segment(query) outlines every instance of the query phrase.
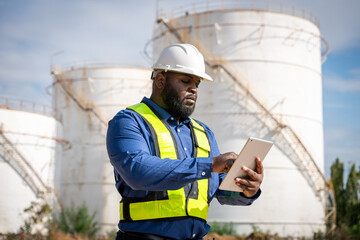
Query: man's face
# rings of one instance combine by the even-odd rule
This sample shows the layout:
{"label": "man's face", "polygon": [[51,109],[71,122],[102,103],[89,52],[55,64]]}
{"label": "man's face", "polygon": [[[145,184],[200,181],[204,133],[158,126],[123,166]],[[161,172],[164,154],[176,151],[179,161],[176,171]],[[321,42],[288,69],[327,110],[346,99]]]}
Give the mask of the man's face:
{"label": "man's face", "polygon": [[195,108],[195,104],[197,99],[197,89],[200,83],[200,78],[195,76],[182,74],[173,72],[164,73],[166,80],[164,88],[161,94],[163,100],[167,107],[167,111],[176,118],[180,120],[184,120],[192,114]]}

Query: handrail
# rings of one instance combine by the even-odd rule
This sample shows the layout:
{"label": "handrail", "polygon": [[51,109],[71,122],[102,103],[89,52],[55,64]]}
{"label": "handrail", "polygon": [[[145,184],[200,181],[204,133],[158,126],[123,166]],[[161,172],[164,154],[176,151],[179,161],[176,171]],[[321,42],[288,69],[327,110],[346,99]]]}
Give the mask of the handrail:
{"label": "handrail", "polygon": [[61,144],[64,150],[67,150],[72,148],[72,146],[70,142],[64,139],[59,138],[55,137],[50,137],[48,136],[35,134],[22,132],[17,132],[9,130],[3,130],[1,127],[0,129],[0,133],[5,134],[19,135],[26,136],[34,137],[44,139],[48,139],[57,142]]}
{"label": "handrail", "polygon": [[[158,10],[157,16],[158,22],[162,19],[171,20],[171,19],[180,18],[192,14],[197,14],[215,11],[268,11],[288,14],[304,18],[304,19],[308,20],[314,24],[319,28],[319,22],[315,15],[309,10],[291,4],[273,0],[228,0],[214,1],[206,0],[208,1],[184,5],[167,12],[162,9]],[[321,52],[322,60],[325,61],[326,57],[330,50],[329,44],[324,37],[320,35],[318,36],[313,33],[305,31],[304,29],[294,29],[294,30],[309,34],[315,37],[319,37],[321,41]],[[247,24],[252,25],[256,24],[260,26],[279,27],[284,28],[288,28],[290,27],[263,23],[239,23],[242,24]],[[145,45],[144,51],[145,57],[150,59],[147,50],[148,45],[155,39],[151,38]],[[207,25],[203,26],[194,26],[197,27],[206,27]],[[230,25],[225,23],[220,25]],[[161,36],[155,36],[160,38]]]}
{"label": "handrail", "polygon": [[149,67],[137,64],[122,63],[117,61],[102,61],[90,60],[86,60],[84,61],[79,61],[71,62],[60,65],[53,64],[50,66],[51,72],[52,73],[56,73],[69,71],[76,70],[84,68],[113,68],[120,67],[124,68],[145,69],[149,69]]}
{"label": "handrail", "polygon": [[76,103],[78,107],[84,111],[92,113],[100,122],[103,126],[107,127],[107,122],[106,120],[102,118],[100,111],[96,106],[97,105],[87,103],[83,100],[79,99],[69,85],[64,83],[66,80],[70,80],[64,78],[64,73],[62,72],[52,72],[53,76],[55,80],[52,85],[55,86],[53,85],[59,84],[67,95]]}
{"label": "handrail", "polygon": [[12,98],[2,97],[0,97],[0,107],[10,109],[14,109],[26,111],[34,113],[37,113],[52,117],[54,116],[54,112],[52,108],[43,104],[38,103],[30,101]]}
{"label": "handrail", "polygon": [[[28,112],[41,114],[47,116],[55,118],[55,111],[50,107],[43,104],[40,104],[35,102],[18,99],[12,98],[0,97],[0,108],[10,109],[14,109]],[[23,134],[21,135],[35,136],[41,138],[45,138],[53,140],[60,143],[63,146],[64,150],[70,149],[72,147],[70,142],[66,140],[60,138],[44,136],[36,135],[25,133],[18,133],[5,130],[4,131],[1,127],[0,129],[0,133]]]}
{"label": "handrail", "polygon": [[49,187],[45,184],[40,176],[36,171],[25,158],[17,149],[9,139],[5,135],[1,130],[0,133],[0,149],[3,154],[2,156],[6,162],[10,164],[28,184],[34,193],[39,197],[43,197],[46,193],[50,191]]}
{"label": "handrail", "polygon": [[[328,198],[326,202],[325,215],[325,223],[330,223],[329,232],[333,232],[335,230],[336,226],[336,207],[335,192],[333,184],[331,178],[327,181],[329,187],[328,189],[327,196]],[[329,205],[328,201],[329,199],[330,203]]]}
{"label": "handrail", "polygon": [[317,18],[311,11],[295,5],[279,1],[273,0],[222,0],[214,1],[206,0],[208,1],[198,2],[191,4],[180,6],[167,12],[163,10],[159,10],[157,14],[158,18],[165,18],[167,19],[176,18],[187,15],[212,11],[244,10],[252,10],[269,11],[283,13],[300,17],[308,20],[313,23],[319,28],[319,22]]}

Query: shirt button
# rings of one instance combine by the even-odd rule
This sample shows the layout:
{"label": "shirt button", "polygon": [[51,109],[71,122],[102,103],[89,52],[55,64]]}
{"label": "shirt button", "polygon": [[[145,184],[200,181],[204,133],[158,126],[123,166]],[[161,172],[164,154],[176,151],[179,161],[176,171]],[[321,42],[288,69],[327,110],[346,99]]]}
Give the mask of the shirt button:
{"label": "shirt button", "polygon": [[180,132],[180,129],[177,129],[177,132]]}
{"label": "shirt button", "polygon": [[195,237],[196,235],[197,234],[193,234],[192,237]]}
{"label": "shirt button", "polygon": [[203,171],[201,175],[204,176],[205,176],[206,173],[204,172]]}
{"label": "shirt button", "polygon": [[169,119],[174,120],[174,118],[172,117]]}
{"label": "shirt button", "polygon": [[185,146],[184,148],[185,152],[187,149]]}

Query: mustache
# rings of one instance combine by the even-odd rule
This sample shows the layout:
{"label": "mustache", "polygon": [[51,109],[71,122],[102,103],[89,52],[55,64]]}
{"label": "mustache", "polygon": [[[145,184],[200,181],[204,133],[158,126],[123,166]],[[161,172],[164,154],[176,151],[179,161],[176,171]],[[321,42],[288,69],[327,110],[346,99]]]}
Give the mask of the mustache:
{"label": "mustache", "polygon": [[190,99],[196,101],[197,100],[197,96],[194,94],[189,94],[185,96],[184,99],[185,100],[186,99]]}

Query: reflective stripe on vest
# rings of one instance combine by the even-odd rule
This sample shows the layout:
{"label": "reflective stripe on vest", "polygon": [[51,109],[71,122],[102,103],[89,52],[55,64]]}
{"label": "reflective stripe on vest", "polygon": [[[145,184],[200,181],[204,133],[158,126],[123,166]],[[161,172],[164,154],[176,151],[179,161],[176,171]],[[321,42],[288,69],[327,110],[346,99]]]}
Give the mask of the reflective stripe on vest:
{"label": "reflective stripe on vest", "polygon": [[[199,218],[206,221],[208,211],[209,179],[202,179],[194,182],[191,188],[188,186],[177,190],[157,191],[151,192],[146,198],[122,198],[120,205],[120,221],[135,221],[161,219],[169,219],[189,217],[189,216]],[[162,158],[179,159],[179,155],[176,140],[168,123],[154,110],[144,103],[140,103],[127,108],[139,113],[138,114],[143,118],[150,129],[154,142],[156,150],[158,156]],[[194,145],[194,156],[199,157],[209,157],[211,151],[208,138],[205,129],[198,123],[195,120],[191,119],[190,127]]]}

